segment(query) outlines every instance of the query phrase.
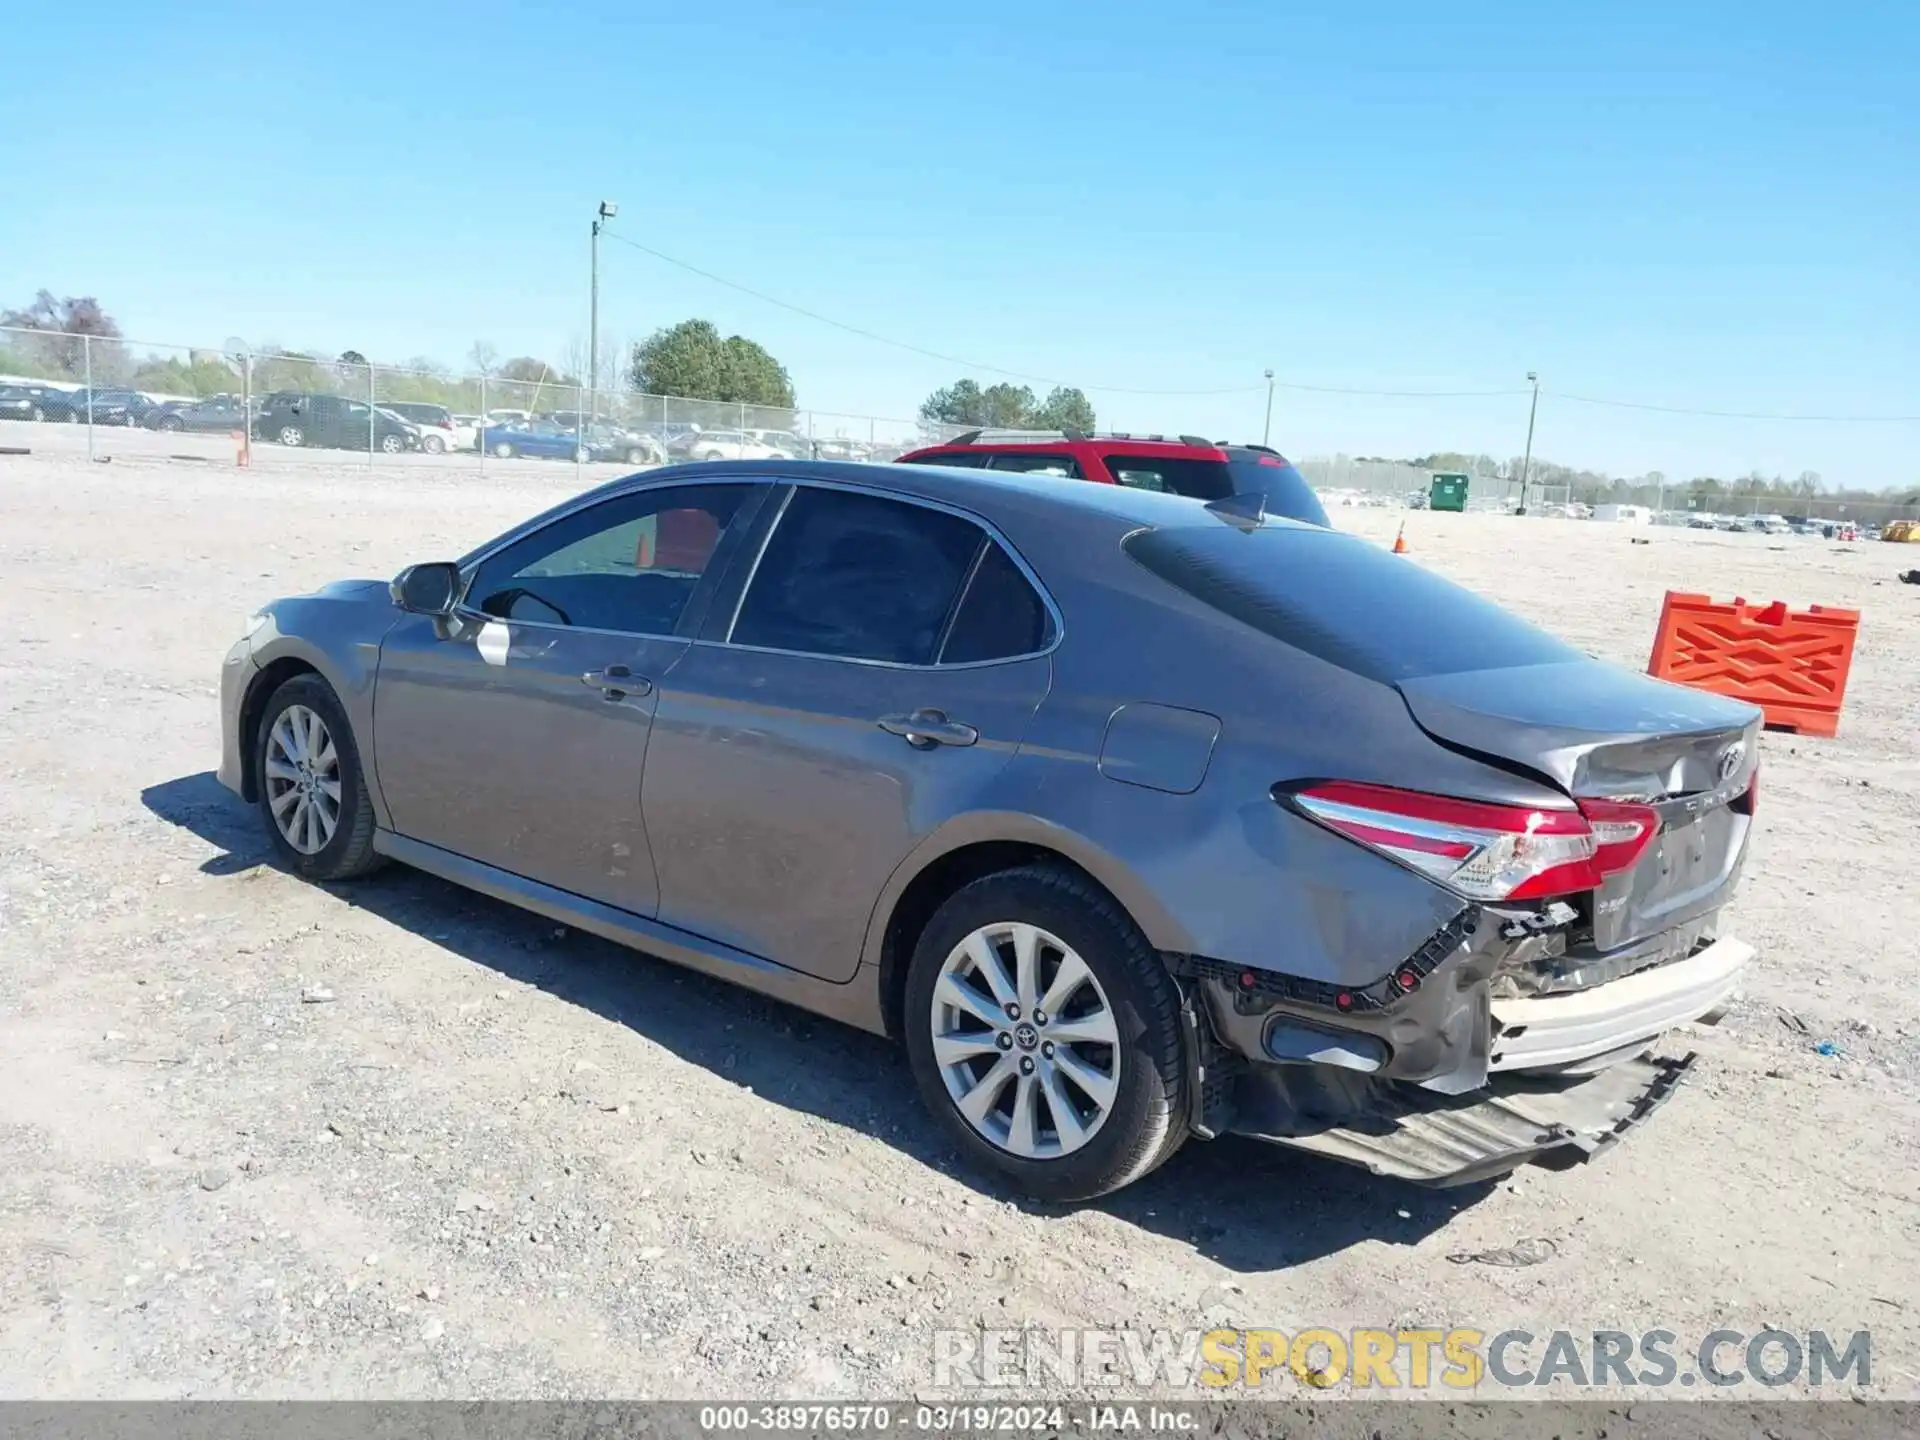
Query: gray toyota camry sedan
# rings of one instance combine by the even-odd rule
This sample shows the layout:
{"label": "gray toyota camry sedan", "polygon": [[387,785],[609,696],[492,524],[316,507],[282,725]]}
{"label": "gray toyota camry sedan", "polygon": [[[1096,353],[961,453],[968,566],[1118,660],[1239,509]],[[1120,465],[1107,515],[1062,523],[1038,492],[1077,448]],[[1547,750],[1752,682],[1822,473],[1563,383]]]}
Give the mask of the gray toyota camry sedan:
{"label": "gray toyota camry sedan", "polygon": [[1215,501],[991,471],[768,460],[654,470],[582,494],[449,562],[424,558],[393,580],[348,580],[264,606],[224,661],[222,781],[256,807],[287,866],[318,882],[346,881],[394,859],[600,935],[903,1042],[926,1105],[965,1154],[1035,1197],[1088,1198],[1137,1180],[1193,1136],[1249,1135],[1424,1183],[1451,1184],[1597,1151],[1667,1098],[1689,1063],[1654,1047],[1665,1031],[1724,1009],[1752,952],[1721,929],[1755,814],[1758,711],[1597,661],[1405,558],[1244,497]]}

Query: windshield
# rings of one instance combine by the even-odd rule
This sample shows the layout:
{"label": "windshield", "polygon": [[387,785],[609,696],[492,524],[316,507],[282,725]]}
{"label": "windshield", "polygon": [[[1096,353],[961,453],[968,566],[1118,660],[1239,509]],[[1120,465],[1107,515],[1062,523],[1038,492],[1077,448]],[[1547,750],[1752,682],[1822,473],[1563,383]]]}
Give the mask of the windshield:
{"label": "windshield", "polygon": [[1140,530],[1122,542],[1126,553],[1148,570],[1209,606],[1303,651],[1365,677],[1387,684],[1424,676],[1581,660],[1583,653],[1471,591],[1360,538],[1273,522],[1246,531],[1220,520],[1210,525]]}

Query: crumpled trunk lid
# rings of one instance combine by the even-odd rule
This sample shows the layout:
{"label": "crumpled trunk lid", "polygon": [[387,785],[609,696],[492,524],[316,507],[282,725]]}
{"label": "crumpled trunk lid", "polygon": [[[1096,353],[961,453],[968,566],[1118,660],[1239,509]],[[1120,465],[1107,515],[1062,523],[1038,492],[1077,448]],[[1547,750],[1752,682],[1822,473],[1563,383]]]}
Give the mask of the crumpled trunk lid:
{"label": "crumpled trunk lid", "polygon": [[1755,707],[1662,681],[1601,661],[1589,660],[1412,678],[1397,685],[1415,721],[1432,737],[1453,749],[1548,780],[1570,796],[1626,799],[1651,804],[1661,815],[1661,830],[1633,868],[1613,875],[1592,898],[1592,948],[1603,953],[1671,929],[1720,907],[1735,886],[1751,821],[1740,801],[1751,789],[1762,715]]}

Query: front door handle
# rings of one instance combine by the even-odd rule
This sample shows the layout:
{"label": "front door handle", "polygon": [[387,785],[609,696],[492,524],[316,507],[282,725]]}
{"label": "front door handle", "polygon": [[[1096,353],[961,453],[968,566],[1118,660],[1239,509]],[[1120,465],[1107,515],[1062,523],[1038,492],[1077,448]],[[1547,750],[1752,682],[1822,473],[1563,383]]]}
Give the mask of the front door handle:
{"label": "front door handle", "polygon": [[886,732],[904,738],[917,749],[931,749],[941,745],[965,747],[977,743],[980,733],[972,726],[949,720],[945,713],[937,709],[923,708],[909,714],[884,716],[876,723]]}
{"label": "front door handle", "polygon": [[619,701],[630,695],[647,696],[652,690],[651,682],[643,677],[634,676],[627,665],[613,664],[602,670],[583,674],[581,678],[584,684],[599,689],[608,701]]}

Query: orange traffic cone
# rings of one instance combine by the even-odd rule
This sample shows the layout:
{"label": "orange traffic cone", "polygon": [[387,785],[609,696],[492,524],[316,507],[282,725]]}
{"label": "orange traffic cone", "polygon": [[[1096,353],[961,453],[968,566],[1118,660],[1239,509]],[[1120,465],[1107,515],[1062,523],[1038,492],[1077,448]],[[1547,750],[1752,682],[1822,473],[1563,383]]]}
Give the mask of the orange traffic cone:
{"label": "orange traffic cone", "polygon": [[1404,538],[1404,522],[1402,522],[1397,533],[1391,549],[1392,554],[1408,554],[1408,547]]}

